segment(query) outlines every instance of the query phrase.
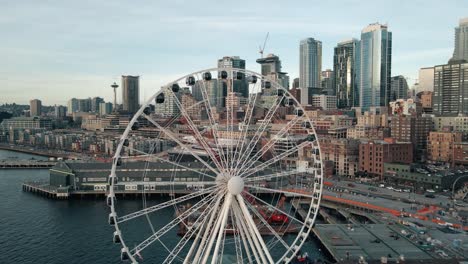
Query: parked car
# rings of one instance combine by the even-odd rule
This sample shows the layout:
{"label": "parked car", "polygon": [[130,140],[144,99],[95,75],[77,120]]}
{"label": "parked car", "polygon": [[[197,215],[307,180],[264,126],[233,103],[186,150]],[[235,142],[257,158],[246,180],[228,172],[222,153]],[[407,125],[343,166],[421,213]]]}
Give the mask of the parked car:
{"label": "parked car", "polygon": [[386,187],[387,189],[391,190],[395,189],[391,186]]}
{"label": "parked car", "polygon": [[380,188],[384,188],[386,186],[384,184],[380,184],[379,186]]}
{"label": "parked car", "polygon": [[427,189],[426,192],[430,193],[434,193],[436,192],[432,189]]}
{"label": "parked car", "polygon": [[426,194],[425,197],[430,198],[435,198],[435,195],[433,194]]}

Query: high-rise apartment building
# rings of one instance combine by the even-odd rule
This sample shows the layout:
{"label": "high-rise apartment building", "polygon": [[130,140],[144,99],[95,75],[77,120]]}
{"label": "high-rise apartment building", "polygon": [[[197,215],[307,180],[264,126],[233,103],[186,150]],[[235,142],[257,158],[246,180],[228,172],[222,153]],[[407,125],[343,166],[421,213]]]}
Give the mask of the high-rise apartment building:
{"label": "high-rise apartment building", "polygon": [[395,76],[391,77],[391,84],[390,101],[393,101],[397,99],[406,99],[408,96],[408,87],[409,89],[406,79],[401,75],[397,75],[399,76]]}
{"label": "high-rise apartment building", "polygon": [[91,98],[87,98],[85,99],[78,99],[78,112],[91,112]]}
{"label": "high-rise apartment building", "polygon": [[359,41],[355,39],[340,42],[334,49],[334,62],[333,69],[334,75],[333,84],[336,94],[339,108],[350,108],[358,105],[358,97],[355,79],[356,69],[356,46],[358,45]]}
{"label": "high-rise apartment building", "polygon": [[364,28],[361,33],[361,39],[359,43],[359,49],[357,52],[359,66],[357,70],[356,79],[359,89],[359,105],[362,109],[367,110],[371,107],[378,106],[387,106],[390,99],[391,77],[392,38],[392,33],[388,29],[387,25],[383,25],[376,23]]}
{"label": "high-rise apartment building", "polygon": [[122,94],[123,110],[126,112],[131,113],[135,113],[138,111],[139,107],[139,76],[133,76],[127,75],[129,76],[122,76]]}
{"label": "high-rise apartment building", "polygon": [[100,97],[95,97],[91,99],[91,112],[99,113],[100,109],[100,103],[104,102],[104,99]]}
{"label": "high-rise apartment building", "polygon": [[321,91],[323,94],[332,95],[334,96],[336,93],[335,94],[335,89],[333,85],[334,77],[334,73],[331,69],[327,69],[324,71],[322,71],[321,76]]}
{"label": "high-rise apartment building", "polygon": [[79,103],[78,99],[74,98],[73,98],[68,101],[67,106],[68,114],[70,115],[75,112],[78,112],[79,110]]}
{"label": "high-rise apartment building", "polygon": [[112,113],[113,108],[113,104],[109,102],[101,102],[99,105],[99,115],[102,116],[100,117],[105,116],[109,114]]}
{"label": "high-rise apartment building", "polygon": [[437,115],[452,116],[456,116],[460,114],[468,114],[468,63],[464,62],[451,60],[448,64],[440,65],[434,67],[434,92],[432,100],[433,106],[433,113]]}
{"label": "high-rise apartment building", "polygon": [[300,87],[299,85],[300,81],[299,83],[299,78],[294,78],[292,86],[293,90],[294,88],[299,89]]}
{"label": "high-rise apartment building", "polygon": [[434,89],[434,67],[424,67],[426,68],[422,68],[419,70],[417,90],[418,93],[424,91],[431,91],[431,93]]}
{"label": "high-rise apartment building", "polygon": [[452,59],[455,60],[464,60],[468,61],[468,17],[466,18],[460,19],[459,24],[459,26],[455,28],[455,44],[454,51]]}
{"label": "high-rise apartment building", "polygon": [[273,54],[269,54],[264,58],[260,58],[255,61],[261,65],[261,74],[264,76],[270,77],[271,79],[276,81],[284,87],[284,88],[289,89],[289,77],[286,72],[282,72],[282,68],[281,61],[278,56],[277,56]]}
{"label": "high-rise apartment building", "polygon": [[301,41],[300,44],[299,60],[300,64],[299,75],[299,87],[302,89],[301,94],[301,104],[306,105],[310,104],[310,96],[315,93],[316,94],[320,92],[321,83],[322,51],[322,45],[321,41],[316,40],[313,38],[308,38]]}
{"label": "high-rise apartment building", "polygon": [[55,105],[55,118],[58,119],[62,119],[66,117],[67,112],[67,108],[65,106],[59,105]]}
{"label": "high-rise apartment building", "polygon": [[397,115],[392,117],[390,124],[391,133],[391,137],[398,141],[405,142],[411,142],[413,145],[414,156],[418,159],[424,157],[426,154],[427,145],[427,141],[429,133],[433,130],[433,123],[431,117],[417,116]]}
{"label": "high-rise apartment building", "polygon": [[156,103],[155,109],[155,113],[158,115],[165,117],[172,117],[176,116],[180,114],[180,107],[179,109],[177,99],[180,103],[181,101],[182,90],[172,95],[174,93],[169,89],[171,88],[166,86],[161,88],[161,89],[164,94],[165,99],[163,103],[157,104]]}
{"label": "high-rise apartment building", "polygon": [[41,116],[42,112],[42,102],[38,99],[34,99],[30,101],[30,116],[32,117],[37,116]]}

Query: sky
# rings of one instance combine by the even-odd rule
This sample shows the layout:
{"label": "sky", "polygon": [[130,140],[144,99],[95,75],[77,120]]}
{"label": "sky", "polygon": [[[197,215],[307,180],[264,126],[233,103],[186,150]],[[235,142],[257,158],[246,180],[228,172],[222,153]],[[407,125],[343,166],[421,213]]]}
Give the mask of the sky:
{"label": "sky", "polygon": [[247,69],[259,72],[261,67],[254,61],[259,57],[258,51],[269,31],[269,37],[264,54],[273,53],[282,59],[283,70],[289,73],[291,80],[299,76],[299,43],[301,39],[312,37],[321,41],[323,46],[323,69],[333,68],[333,48],[342,40],[360,37],[361,30],[370,23],[386,23],[393,34],[392,76],[405,75],[410,85],[415,82],[419,68],[446,63],[453,53],[454,29],[460,18],[468,17],[468,0],[457,0],[369,1],[365,0],[307,1],[225,1],[221,0],[205,1],[120,1],[92,1],[88,0],[72,1],[23,0],[15,1],[0,0],[0,104],[14,102],[24,104],[35,98],[42,100],[43,105],[65,104],[71,98],[103,97],[107,101],[112,101],[112,90],[109,86],[114,82],[120,83],[120,75],[140,75],[140,93],[142,98],[148,98],[165,84],[191,72],[215,67],[218,59],[224,56],[239,56],[246,60]]}

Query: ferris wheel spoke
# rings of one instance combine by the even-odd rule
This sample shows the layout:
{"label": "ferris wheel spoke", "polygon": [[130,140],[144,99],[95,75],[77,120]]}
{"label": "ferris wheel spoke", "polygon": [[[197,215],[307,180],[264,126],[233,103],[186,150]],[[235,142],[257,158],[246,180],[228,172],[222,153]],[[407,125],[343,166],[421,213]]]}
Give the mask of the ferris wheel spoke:
{"label": "ferris wheel spoke", "polygon": [[122,223],[136,218],[144,215],[148,215],[149,214],[171,206],[174,206],[178,204],[189,200],[203,195],[212,192],[216,189],[216,185],[208,188],[191,193],[159,204],[125,215],[117,218],[117,223]]}
{"label": "ferris wheel spoke", "polygon": [[277,98],[275,102],[275,105],[270,108],[262,122],[261,126],[260,127],[256,132],[252,140],[249,144],[246,150],[247,154],[249,155],[244,155],[243,160],[242,158],[239,162],[240,166],[241,169],[249,159],[252,152],[253,151],[265,132],[266,128],[270,125],[272,119],[280,105],[282,100],[286,97],[285,96],[284,94],[281,98]]}
{"label": "ferris wheel spoke", "polygon": [[[242,214],[242,212],[237,202],[233,202],[233,208],[235,212],[235,217],[238,224],[240,228],[241,234],[246,238],[247,238],[244,242],[244,247],[248,257],[251,261],[251,256],[249,251],[253,251],[252,252],[257,263],[262,263],[260,258],[261,250],[260,246],[258,242],[254,241],[255,237],[252,237],[250,232],[246,224],[245,219]],[[250,261],[250,264],[254,262]],[[263,258],[264,260],[264,255]]]}
{"label": "ferris wheel spoke", "polygon": [[233,206],[232,211],[233,220],[231,221],[235,222],[237,231],[241,242],[242,242],[242,245],[239,245],[239,249],[241,257],[242,257],[242,246],[243,244],[245,255],[247,256],[249,263],[253,263],[253,261],[252,257],[250,253],[248,241],[251,238],[247,238],[244,232],[241,224],[239,221],[237,215],[236,217],[237,211],[235,206]]}
{"label": "ferris wheel spoke", "polygon": [[172,132],[165,128],[160,125],[150,117],[145,114],[141,115],[143,116],[150,122],[157,127],[162,131],[180,146],[208,168],[209,169],[216,174],[217,176],[219,172],[211,166],[204,160],[195,153],[187,146],[178,139]]}
{"label": "ferris wheel spoke", "polygon": [[223,166],[220,164],[218,159],[212,148],[201,134],[191,118],[188,114],[178,98],[172,90],[169,90],[175,102],[182,114],[182,115],[188,123],[190,128],[194,134],[197,141],[204,149],[206,152],[210,157],[217,167],[219,171],[223,171]]}
{"label": "ferris wheel spoke", "polygon": [[232,206],[231,205],[230,211],[230,215],[231,223],[233,231],[234,241],[236,253],[236,258],[238,262],[243,263],[243,258],[241,241],[241,237],[239,228],[237,225],[234,215],[234,210]]}
{"label": "ferris wheel spoke", "polygon": [[[168,163],[186,170],[188,170],[201,175],[212,179],[216,179],[216,177],[212,175],[207,174],[198,170],[185,166],[173,161],[166,159],[161,158],[159,155],[155,154],[151,154],[138,150],[128,147],[123,146],[125,147],[123,148],[131,149],[136,152],[140,153],[141,155],[136,156],[138,158],[142,158],[146,160],[147,161],[153,160],[153,159],[161,162]],[[135,156],[130,156],[127,157],[123,156],[122,159],[131,159]]]}
{"label": "ferris wheel spoke", "polygon": [[292,196],[296,197],[311,198],[313,198],[311,199],[317,198],[312,195],[307,193],[305,193],[302,191],[297,191],[291,190],[293,191],[280,189],[275,189],[264,187],[257,186],[248,184],[247,184],[244,186],[251,188],[272,193],[286,194]]}
{"label": "ferris wheel spoke", "polygon": [[264,218],[256,208],[249,203],[246,203],[247,207],[249,207],[252,212],[257,216],[264,225],[264,226],[268,228],[270,232],[274,235],[281,244],[287,249],[290,247],[274,229]]}
{"label": "ferris wheel spoke", "polygon": [[[207,262],[212,250],[212,248],[216,238],[218,237],[218,242],[220,233],[222,236],[222,230],[224,230],[224,217],[227,213],[229,203],[229,206],[232,200],[232,195],[230,194],[226,194],[224,198],[224,202],[221,210],[217,220],[215,226],[210,235],[210,238],[204,253],[203,259],[202,259],[201,263],[207,263]],[[215,251],[212,256],[212,260],[216,258],[218,253],[215,248]]]}
{"label": "ferris wheel spoke", "polygon": [[132,249],[130,253],[135,256],[136,255],[143,250],[159,239],[170,230],[171,230],[175,227],[181,223],[188,217],[210,202],[218,196],[210,193],[211,196],[208,196],[204,199],[198,202],[190,208],[186,210],[159,230],[143,241]]}
{"label": "ferris wheel spoke", "polygon": [[270,174],[253,177],[249,177],[244,180],[245,183],[257,182],[262,181],[266,181],[271,180],[277,178],[287,177],[302,173],[297,170],[293,170],[291,171],[279,172]]}
{"label": "ferris wheel spoke", "polygon": [[[164,263],[171,263],[175,260],[174,259],[178,258],[180,252],[185,246],[197,231],[198,232],[193,243],[193,244],[197,244],[199,237],[200,239],[201,228],[205,223],[208,219],[203,217],[199,216],[194,223],[193,223],[191,228],[186,227],[188,229],[184,235],[163,262]],[[215,204],[220,200],[217,200],[213,199],[210,203],[203,211],[201,215],[203,215],[209,211],[214,204]]]}
{"label": "ferris wheel spoke", "polygon": [[260,245],[256,247],[262,250],[258,253],[261,253],[260,256],[262,259],[263,263],[268,263],[273,264],[274,262],[263,239],[258,230],[245,204],[244,199],[239,193],[237,196],[236,194],[236,199],[242,212],[247,226],[250,231],[255,243],[256,240]]}
{"label": "ferris wheel spoke", "polygon": [[209,231],[217,214],[221,200],[222,199],[216,199],[216,202],[213,208],[209,214],[210,216],[208,221],[206,224],[205,228],[205,232],[203,232],[203,236],[198,246],[198,249],[193,259],[192,258],[194,251],[197,247],[197,244],[200,236],[202,232],[200,231],[197,235],[196,241],[193,242],[191,247],[185,259],[183,264],[196,263],[197,263],[199,259],[201,254],[201,250],[202,250],[208,236]]}
{"label": "ferris wheel spoke", "polygon": [[[207,112],[208,118],[210,123],[210,127],[212,130],[213,138],[217,146],[221,146],[219,143],[219,139],[218,128],[217,130],[218,123],[215,119],[213,114],[212,107],[209,95],[208,94],[206,82],[199,74],[197,74],[197,78],[201,80],[199,83],[202,83],[203,87],[202,86],[200,90],[203,98],[203,100],[205,103],[205,109]],[[225,155],[223,147],[219,147],[221,153],[220,157],[223,164],[224,162],[224,167],[227,168],[227,159]]]}
{"label": "ferris wheel spoke", "polygon": [[294,127],[294,125],[303,117],[297,116],[296,116],[291,120],[276,134],[271,136],[269,141],[250,159],[246,162],[245,167],[245,171],[249,169],[262,157],[263,153],[264,153],[270,150],[278,141],[281,138],[290,131],[290,129]]}
{"label": "ferris wheel spoke", "polygon": [[[240,151],[236,151],[236,155],[237,154],[234,158],[235,159],[234,170],[237,170],[237,168],[239,164],[239,159],[240,159],[246,144],[245,140],[246,140],[250,127],[252,120],[253,113],[255,109],[256,104],[258,95],[259,93],[255,92],[256,86],[257,86],[259,82],[258,82],[254,84],[253,90],[256,94],[251,97],[249,96],[248,100],[248,104],[245,116],[244,115],[243,127],[244,131],[239,139],[237,143],[242,142],[240,147]],[[240,146],[236,145],[236,150],[238,150]],[[253,100],[251,99],[253,96]]]}
{"label": "ferris wheel spoke", "polygon": [[[276,207],[267,202],[262,199],[251,193],[248,193],[249,196],[269,207],[270,209],[275,210],[285,215],[291,219],[297,222],[302,225],[306,224],[302,221],[291,215],[287,213],[283,210]],[[251,186],[247,186],[252,188],[254,188]],[[281,194],[283,194],[282,191]],[[294,194],[296,194],[295,192]],[[309,198],[308,196],[307,198]]]}
{"label": "ferris wheel spoke", "polygon": [[286,151],[281,153],[273,158],[264,163],[263,163],[258,166],[254,168],[249,170],[245,170],[237,176],[244,177],[244,178],[255,173],[263,170],[271,165],[275,164],[276,163],[303,148],[313,143],[309,141],[305,141],[291,148]]}

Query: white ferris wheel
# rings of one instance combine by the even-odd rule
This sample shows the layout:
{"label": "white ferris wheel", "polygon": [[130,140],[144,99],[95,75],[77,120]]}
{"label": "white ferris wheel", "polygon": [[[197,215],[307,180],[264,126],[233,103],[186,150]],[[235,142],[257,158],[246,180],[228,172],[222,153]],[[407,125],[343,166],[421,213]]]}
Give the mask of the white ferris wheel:
{"label": "white ferris wheel", "polygon": [[[121,245],[121,259],[133,262],[177,263],[293,263],[301,253],[301,248],[308,238],[317,216],[322,192],[323,170],[317,137],[311,121],[295,97],[275,80],[247,70],[234,68],[213,68],[192,73],[166,85],[147,100],[132,118],[119,140],[108,184],[107,203],[110,207],[109,222],[115,229],[113,241]],[[123,196],[139,198],[123,202]]]}

